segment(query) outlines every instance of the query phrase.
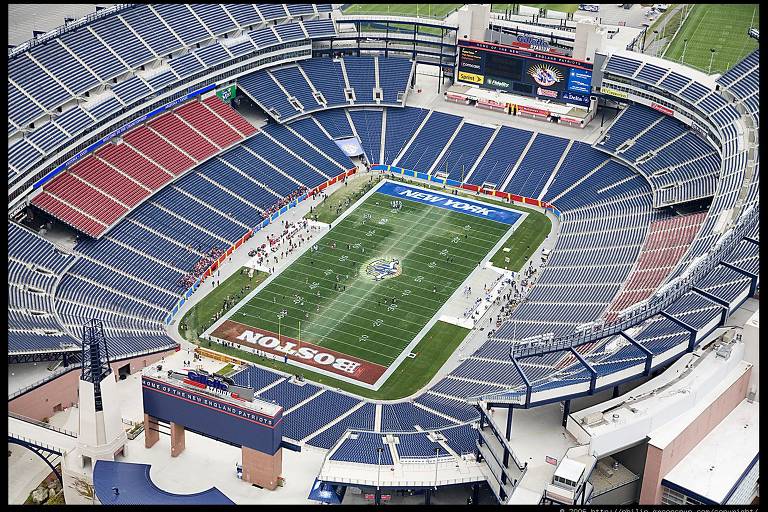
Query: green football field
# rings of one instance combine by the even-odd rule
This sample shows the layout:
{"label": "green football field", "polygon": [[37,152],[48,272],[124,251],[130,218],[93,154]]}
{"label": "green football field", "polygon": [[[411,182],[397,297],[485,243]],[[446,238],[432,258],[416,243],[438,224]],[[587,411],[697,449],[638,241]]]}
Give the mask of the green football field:
{"label": "green football field", "polygon": [[[392,196],[375,192],[331,229],[317,244],[318,250],[305,252],[231,316],[230,320],[336,351],[384,366],[389,366],[415,337],[508,230],[509,225],[407,200],[399,212],[391,208]],[[383,259],[387,262],[397,259],[400,265],[400,275],[376,281],[366,271],[372,262]]]}
{"label": "green football field", "polygon": [[414,16],[438,18],[443,18],[454,10],[462,6],[464,4],[350,4],[344,11],[345,14],[372,14],[370,13],[409,16]]}
{"label": "green football field", "polygon": [[[680,62],[683,57],[683,50],[685,45],[684,63],[708,72],[711,55],[710,49],[716,49],[712,63],[712,73],[723,73],[735,65],[748,54],[758,47],[758,42],[747,35],[748,29],[752,26],[759,28],[759,4],[695,4],[685,23],[671,42],[663,58]],[[687,39],[687,46],[683,43]]]}

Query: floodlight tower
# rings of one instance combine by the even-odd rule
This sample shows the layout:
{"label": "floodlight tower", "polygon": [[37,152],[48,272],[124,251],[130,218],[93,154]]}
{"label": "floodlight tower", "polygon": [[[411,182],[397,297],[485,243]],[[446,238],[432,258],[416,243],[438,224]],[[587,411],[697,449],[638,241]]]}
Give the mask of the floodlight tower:
{"label": "floodlight tower", "polygon": [[96,460],[114,460],[116,455],[123,452],[127,437],[123,428],[114,374],[110,367],[107,345],[102,321],[93,319],[83,326],[82,345],[82,369],[79,384],[79,426],[78,445],[84,466],[95,463]]}

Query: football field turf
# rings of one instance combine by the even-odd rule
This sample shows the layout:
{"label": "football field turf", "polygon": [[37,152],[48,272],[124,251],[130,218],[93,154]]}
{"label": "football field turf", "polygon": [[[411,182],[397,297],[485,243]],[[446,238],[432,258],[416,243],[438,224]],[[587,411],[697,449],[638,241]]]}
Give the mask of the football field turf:
{"label": "football field turf", "polygon": [[[316,243],[317,250],[308,250],[235,311],[228,320],[298,342],[343,354],[387,368],[393,363],[509,229],[512,225],[404,199],[400,211],[391,207],[394,197],[375,191],[338,223]],[[397,267],[393,274],[377,280],[375,275],[386,276],[387,265]]]}
{"label": "football field turf", "polygon": [[758,42],[748,36],[747,32],[751,25],[759,29],[759,4],[694,4],[693,9],[684,24],[670,44],[663,58],[680,62],[683,56],[683,51],[685,47],[685,63],[708,72],[711,55],[710,49],[716,49],[712,62],[712,73],[723,73],[735,65],[758,46]]}

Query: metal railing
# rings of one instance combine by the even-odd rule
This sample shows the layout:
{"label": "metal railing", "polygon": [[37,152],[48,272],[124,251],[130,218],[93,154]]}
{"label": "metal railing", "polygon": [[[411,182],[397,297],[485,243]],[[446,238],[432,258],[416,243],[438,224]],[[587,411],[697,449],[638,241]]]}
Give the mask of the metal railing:
{"label": "metal railing", "polygon": [[51,425],[51,424],[21,415],[9,411],[8,416],[22,421],[54,431],[58,432],[65,435],[76,438],[78,437],[78,434],[72,431]]}

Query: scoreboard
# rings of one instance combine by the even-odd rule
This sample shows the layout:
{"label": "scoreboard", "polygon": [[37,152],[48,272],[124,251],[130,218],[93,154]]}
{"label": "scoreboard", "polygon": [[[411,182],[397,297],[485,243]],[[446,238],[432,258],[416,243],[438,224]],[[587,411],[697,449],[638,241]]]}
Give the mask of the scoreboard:
{"label": "scoreboard", "polygon": [[499,90],[522,95],[540,97],[566,103],[588,106],[592,76],[592,64],[560,55],[535,51],[531,49],[470,40],[459,40],[459,61],[457,71],[457,81],[474,84],[490,89]]}

